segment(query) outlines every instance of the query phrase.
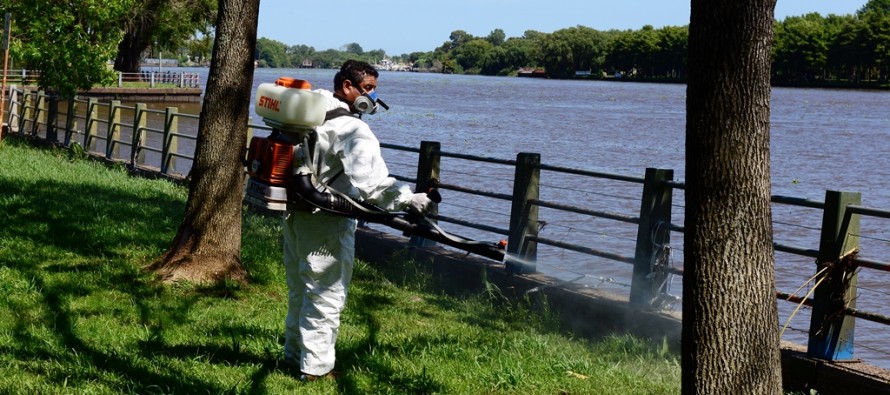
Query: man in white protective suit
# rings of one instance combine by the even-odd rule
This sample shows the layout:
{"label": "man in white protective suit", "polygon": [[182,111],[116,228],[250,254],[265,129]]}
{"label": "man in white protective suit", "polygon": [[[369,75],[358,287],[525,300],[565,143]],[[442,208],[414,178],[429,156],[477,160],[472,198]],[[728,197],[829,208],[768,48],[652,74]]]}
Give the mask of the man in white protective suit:
{"label": "man in white protective suit", "polygon": [[[335,345],[354,265],[356,219],[316,210],[297,209],[295,205],[287,210],[283,224],[283,258],[289,292],[284,351],[286,363],[299,367],[301,380],[309,381],[334,377]],[[382,157],[379,143],[369,126],[359,117],[363,113],[373,113],[377,106],[376,92],[378,73],[369,63],[351,60],[344,63],[334,78],[334,91],[315,90],[327,97],[327,110],[346,109],[352,114],[327,119],[317,130],[314,154],[316,165],[315,176],[320,181],[356,200],[370,203],[389,211],[411,210],[423,213],[428,210],[431,202],[425,193],[414,193],[409,185],[391,178]]]}

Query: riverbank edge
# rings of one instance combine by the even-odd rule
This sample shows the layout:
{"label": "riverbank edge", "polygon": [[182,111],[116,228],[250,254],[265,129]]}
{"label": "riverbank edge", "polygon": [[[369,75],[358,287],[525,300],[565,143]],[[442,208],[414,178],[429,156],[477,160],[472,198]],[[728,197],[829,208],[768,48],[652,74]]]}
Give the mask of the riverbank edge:
{"label": "riverbank edge", "polygon": [[[95,98],[100,101],[107,101],[116,100],[130,102],[161,103],[201,103],[203,98],[203,92],[201,88],[141,88],[119,87],[97,87],[86,90],[79,90],[76,95],[81,99]],[[24,85],[19,88],[32,92],[39,89],[36,85]]]}
{"label": "riverbank edge", "polygon": [[[799,88],[822,89],[885,91],[890,90],[890,82],[870,81],[859,82],[818,80],[816,81],[771,81],[771,88]],[[563,78],[569,80],[580,80],[635,83],[656,83],[679,84],[686,84],[687,80],[679,78],[651,78],[629,77],[613,77],[609,76],[605,77],[591,76],[574,76],[576,77]],[[542,78],[551,78],[549,77],[539,77]],[[562,78],[552,78],[555,79],[564,79]]]}
{"label": "riverbank edge", "polygon": [[[441,277],[452,291],[484,291],[486,282],[496,285],[506,296],[520,299],[538,294],[537,298],[545,298],[548,308],[559,316],[563,329],[577,336],[594,339],[613,333],[627,333],[646,338],[666,341],[673,350],[680,350],[682,323],[680,314],[640,310],[631,307],[625,298],[604,291],[567,285],[549,286],[560,281],[539,273],[518,275],[506,273],[504,264],[438,247],[407,247],[404,239],[369,228],[360,228],[356,234],[356,254],[360,259],[378,265],[387,265],[387,257],[404,250],[418,262],[428,262],[434,274]],[[823,395],[858,393],[890,394],[890,370],[856,361],[852,362],[828,361],[807,357],[804,346],[783,342],[781,351],[783,382],[786,391],[808,391],[812,389]],[[583,321],[576,317],[586,317]]]}
{"label": "riverbank edge", "polygon": [[85,98],[95,98],[102,101],[118,100],[132,102],[141,102],[160,103],[177,102],[200,103],[202,100],[202,88],[144,88],[104,87],[102,88],[92,88],[88,90],[78,92],[78,96]]}

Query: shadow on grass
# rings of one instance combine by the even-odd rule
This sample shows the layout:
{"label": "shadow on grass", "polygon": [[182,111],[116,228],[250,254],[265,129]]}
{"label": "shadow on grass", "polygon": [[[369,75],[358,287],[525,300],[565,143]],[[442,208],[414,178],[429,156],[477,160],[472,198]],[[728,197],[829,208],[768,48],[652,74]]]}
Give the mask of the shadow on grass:
{"label": "shadow on grass", "polygon": [[[451,312],[460,312],[464,310],[462,299],[478,298],[480,304],[491,307],[458,314],[455,319],[486,332],[499,333],[509,329],[517,330],[533,328],[540,333],[567,335],[583,340],[589,349],[594,350],[603,347],[619,347],[643,355],[664,355],[668,353],[679,357],[679,343],[667,342],[666,336],[649,338],[630,336],[620,323],[597,321],[593,318],[580,315],[570,309],[557,310],[550,305],[548,288],[540,292],[518,293],[513,289],[502,289],[488,281],[486,271],[480,270],[479,281],[468,281],[462,277],[456,279],[445,273],[437,273],[433,263],[408,257],[407,250],[395,253],[383,263],[373,266],[373,276],[378,276],[401,286],[413,287],[427,295],[426,303]],[[586,326],[582,332],[575,332],[574,328],[578,322],[584,322]]]}
{"label": "shadow on grass", "polygon": [[[211,363],[257,365],[249,393],[262,393],[262,378],[278,370],[278,358],[270,352],[254,354],[241,349],[237,340],[256,336],[257,327],[218,325],[215,329],[234,340],[227,346],[191,344],[171,346],[163,341],[166,322],[171,326],[186,319],[189,311],[203,298],[219,296],[214,292],[198,292],[191,295],[171,295],[140,267],[161,253],[172,238],[184,210],[184,201],[162,193],[143,195],[121,189],[45,179],[29,182],[10,178],[0,176],[0,219],[0,268],[13,278],[28,283],[25,290],[3,289],[7,295],[18,292],[5,301],[5,309],[15,316],[6,318],[11,343],[0,346],[5,359],[15,359],[34,377],[42,377],[49,383],[65,383],[69,387],[100,384],[121,392],[223,393],[234,391],[176,367],[159,367],[154,365],[158,356],[187,360],[212,355]],[[80,318],[103,314],[116,315],[113,303],[103,299],[103,292],[118,292],[138,313],[138,321],[127,325],[147,329],[148,334],[132,335],[143,339],[135,349],[114,350],[82,334]],[[99,302],[84,307],[82,300],[98,294]],[[116,340],[114,333],[103,334],[109,340]]]}
{"label": "shadow on grass", "polygon": [[[382,362],[383,358],[372,356],[371,353],[392,352],[399,352],[396,347],[380,343],[378,338],[380,331],[381,323],[377,317],[378,311],[383,310],[395,303],[391,297],[382,294],[378,288],[371,293],[359,295],[351,294],[350,298],[354,298],[352,304],[362,307],[350,310],[350,314],[363,324],[368,335],[362,340],[349,347],[337,348],[338,359],[337,363],[341,369],[350,370],[366,370],[373,373],[376,384],[379,388],[387,388],[397,393],[412,394],[427,394],[447,392],[443,385],[427,375],[425,371],[418,374],[409,373],[394,366]],[[361,392],[354,382],[347,377],[336,382],[342,393],[352,394]],[[411,348],[412,343],[419,348],[433,343],[432,339],[422,336],[413,338],[401,348]]]}
{"label": "shadow on grass", "polygon": [[[222,287],[174,293],[156,283],[139,266],[159,255],[172,239],[184,209],[184,201],[162,193],[136,193],[112,187],[89,186],[71,182],[42,180],[26,183],[0,176],[0,269],[15,272],[18,279],[27,279],[33,299],[19,298],[7,302],[14,342],[0,345],[4,357],[36,363],[22,364],[35,376],[47,377],[50,382],[74,386],[98,383],[122,392],[213,393],[240,392],[263,393],[265,378],[274,373],[294,374],[283,362],[277,342],[260,351],[244,350],[239,339],[261,336],[280,340],[280,335],[254,326],[207,322],[205,330],[212,334],[183,344],[166,341],[165,334],[189,319],[189,312],[205,299],[221,300],[237,297],[238,290]],[[349,312],[368,333],[359,343],[338,351],[339,369],[373,371],[377,385],[404,393],[442,393],[448,389],[425,372],[408,373],[369,353],[400,350],[379,340],[381,324],[378,313],[395,302],[379,289],[362,295],[351,294],[359,308]],[[78,327],[80,318],[109,313],[95,307],[85,315],[83,307],[73,307],[71,301],[110,291],[122,294],[133,305],[137,315],[128,326],[144,328],[145,334],[132,335],[139,340],[122,350],[108,348],[81,334]],[[182,367],[178,362],[198,359],[217,366],[251,365],[249,388],[234,389]],[[425,279],[422,264],[406,261],[402,265],[372,273],[402,285],[414,283],[434,295],[442,289],[435,279]],[[448,343],[448,336],[414,336],[401,350]],[[459,318],[479,327],[497,329],[498,316],[475,316],[469,313]],[[358,383],[347,376],[336,383],[343,393],[359,393]],[[453,299],[432,297],[429,302],[453,309],[458,307]],[[9,293],[2,283],[0,292]]]}

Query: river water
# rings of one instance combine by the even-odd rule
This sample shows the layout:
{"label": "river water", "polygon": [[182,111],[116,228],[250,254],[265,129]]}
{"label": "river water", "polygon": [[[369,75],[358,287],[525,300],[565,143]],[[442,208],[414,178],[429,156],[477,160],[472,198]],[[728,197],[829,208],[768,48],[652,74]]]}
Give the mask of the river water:
{"label": "river water", "polygon": [[[677,181],[685,180],[685,85],[595,81],[574,81],[390,72],[381,72],[378,94],[392,109],[365,118],[382,142],[415,147],[423,140],[441,142],[443,151],[512,160],[520,152],[539,152],[544,164],[641,177],[646,167],[673,169]],[[823,201],[826,189],[860,192],[864,206],[890,210],[890,93],[873,91],[773,88],[771,104],[771,169],[773,194]],[[600,287],[619,294],[629,294],[630,265],[541,246],[537,266],[539,271],[584,287]],[[634,216],[638,215],[640,186],[623,186],[542,173],[542,199]],[[543,208],[541,214],[548,223],[540,235],[633,257],[636,227],[611,221],[551,217]],[[818,248],[821,213],[813,209],[774,205],[775,242],[812,249]],[[455,159],[443,158],[443,182],[504,194],[512,193],[512,170],[503,167],[459,164]],[[510,204],[502,201],[479,202],[479,198],[446,191],[439,213],[506,229]],[[890,338],[887,327],[857,319],[855,358],[890,369]],[[890,291],[890,274],[864,269],[860,274],[857,309],[890,316],[886,301]],[[861,221],[861,257],[890,262],[890,220],[866,218]],[[792,294],[815,273],[814,260],[777,252],[776,261],[778,290]],[[334,70],[294,69],[257,69],[253,87],[285,75],[309,80],[315,88],[331,88]],[[780,301],[780,326],[789,325],[782,339],[805,344],[809,325],[809,308],[793,313],[797,305]],[[414,178],[416,155],[387,150],[383,152],[392,173]],[[476,239],[495,240],[504,236],[443,224],[448,229],[459,229],[458,234]],[[673,266],[682,267],[682,234],[672,234]],[[683,191],[675,191],[673,221],[682,225]],[[199,113],[199,105],[177,103],[180,113]],[[683,279],[676,277],[669,292],[679,298]],[[202,73],[206,83],[206,69],[186,69]],[[796,293],[804,297],[809,285]],[[679,312],[679,302],[671,307]]]}

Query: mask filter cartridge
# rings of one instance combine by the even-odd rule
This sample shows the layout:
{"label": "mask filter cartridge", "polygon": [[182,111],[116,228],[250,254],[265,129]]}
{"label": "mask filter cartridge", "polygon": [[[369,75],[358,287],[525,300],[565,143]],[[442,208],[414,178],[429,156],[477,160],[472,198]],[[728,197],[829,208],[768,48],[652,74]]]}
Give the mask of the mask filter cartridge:
{"label": "mask filter cartridge", "polygon": [[365,93],[355,99],[353,103],[353,107],[358,111],[364,114],[374,114],[377,110],[377,106],[375,102],[376,96],[376,92],[371,95]]}

